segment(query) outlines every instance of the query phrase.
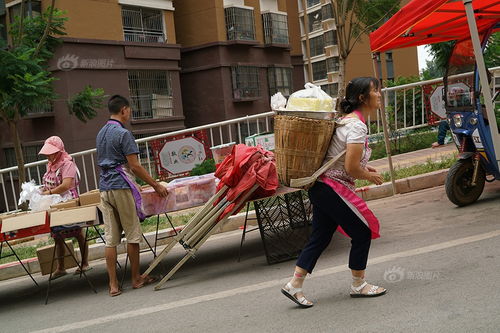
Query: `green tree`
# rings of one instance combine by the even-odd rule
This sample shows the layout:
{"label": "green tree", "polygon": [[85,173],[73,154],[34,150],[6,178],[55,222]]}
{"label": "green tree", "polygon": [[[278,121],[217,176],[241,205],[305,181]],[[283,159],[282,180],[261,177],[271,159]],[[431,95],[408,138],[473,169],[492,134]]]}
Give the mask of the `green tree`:
{"label": "green tree", "polygon": [[489,68],[496,67],[500,66],[500,32],[495,32],[489,37],[484,54],[485,62],[487,67]]}
{"label": "green tree", "polygon": [[433,67],[441,73],[441,77],[443,76],[446,70],[449,58],[453,50],[454,44],[455,46],[455,41],[449,41],[445,42],[431,44],[426,46],[432,58]]}
{"label": "green tree", "polygon": [[[29,111],[41,106],[45,106],[56,97],[51,84],[55,79],[49,71],[47,63],[53,55],[53,51],[60,41],[57,37],[65,35],[64,24],[67,19],[63,17],[64,13],[54,7],[55,0],[52,0],[52,5],[41,15],[37,17],[27,17],[23,15],[15,18],[13,24],[9,27],[10,45],[6,45],[6,41],[0,40],[0,117],[9,127],[15,152],[19,173],[19,186],[26,180],[22,146],[18,126],[21,119],[27,115]],[[68,101],[69,111],[82,121],[86,121],[96,115],[96,109],[103,106],[103,90],[87,87]],[[22,0],[20,13],[24,13],[25,0]]]}
{"label": "green tree", "polygon": [[375,30],[388,18],[394,14],[399,8],[400,0],[330,0],[332,7],[337,31],[340,67],[339,72],[339,93],[344,90],[345,84],[345,75],[347,60],[354,47],[362,37]]}
{"label": "green tree", "polygon": [[[440,74],[437,76],[431,77],[429,78],[442,77],[446,70],[449,58],[453,50],[456,41],[449,41],[429,45],[426,47],[432,57],[432,61],[427,63],[427,67],[423,72],[425,80],[429,76]],[[495,32],[489,38],[483,55],[487,67],[490,68],[500,66],[500,32]]]}
{"label": "green tree", "polygon": [[444,69],[437,66],[435,62],[433,61],[426,60],[426,66],[421,75],[422,80],[430,80],[435,78],[439,78],[444,76]]}

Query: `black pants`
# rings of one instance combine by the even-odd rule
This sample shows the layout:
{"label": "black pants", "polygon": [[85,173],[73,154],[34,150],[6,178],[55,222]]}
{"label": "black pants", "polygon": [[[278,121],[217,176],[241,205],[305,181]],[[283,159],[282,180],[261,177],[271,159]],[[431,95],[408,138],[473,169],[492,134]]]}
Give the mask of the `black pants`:
{"label": "black pants", "polygon": [[352,245],[349,258],[349,268],[355,270],[364,270],[366,267],[371,240],[371,232],[367,225],[361,220],[332,188],[321,182],[316,182],[314,186],[309,190],[309,197],[313,206],[312,234],[307,244],[302,251],[297,261],[297,265],[311,273],[315,266],[318,259],[323,251],[329,244],[336,229],[340,225],[342,228],[351,239]]}

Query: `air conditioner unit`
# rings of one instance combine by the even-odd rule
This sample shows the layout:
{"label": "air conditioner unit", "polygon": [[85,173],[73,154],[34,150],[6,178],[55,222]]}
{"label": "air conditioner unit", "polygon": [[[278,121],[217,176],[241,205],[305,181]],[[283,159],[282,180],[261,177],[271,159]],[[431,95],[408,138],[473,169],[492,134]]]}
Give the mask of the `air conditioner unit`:
{"label": "air conditioner unit", "polygon": [[153,119],[160,118],[172,117],[173,115],[173,108],[172,97],[167,95],[153,94],[152,95],[152,113]]}

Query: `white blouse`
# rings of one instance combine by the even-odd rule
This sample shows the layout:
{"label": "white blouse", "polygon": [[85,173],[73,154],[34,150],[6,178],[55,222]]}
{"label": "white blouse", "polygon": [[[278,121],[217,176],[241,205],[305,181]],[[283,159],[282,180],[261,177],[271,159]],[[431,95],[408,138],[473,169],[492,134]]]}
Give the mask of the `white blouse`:
{"label": "white blouse", "polygon": [[[347,144],[352,143],[359,143],[364,144],[368,133],[367,125],[357,118],[342,118],[338,123],[334,134],[331,141],[325,158],[323,164],[336,156],[347,148]],[[330,168],[332,169],[345,170],[345,154]],[[366,154],[364,149],[362,157]]]}

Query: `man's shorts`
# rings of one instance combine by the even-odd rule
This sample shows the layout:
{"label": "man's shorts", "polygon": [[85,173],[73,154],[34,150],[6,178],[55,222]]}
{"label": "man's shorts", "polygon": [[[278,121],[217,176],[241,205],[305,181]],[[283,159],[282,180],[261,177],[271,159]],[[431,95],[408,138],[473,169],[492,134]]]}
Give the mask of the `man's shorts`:
{"label": "man's shorts", "polygon": [[119,189],[117,190],[104,191],[100,193],[101,199],[101,206],[104,220],[106,247],[115,247],[120,244],[123,230],[128,243],[140,243],[142,235],[140,224],[136,211],[135,202],[132,193],[130,189]]}

